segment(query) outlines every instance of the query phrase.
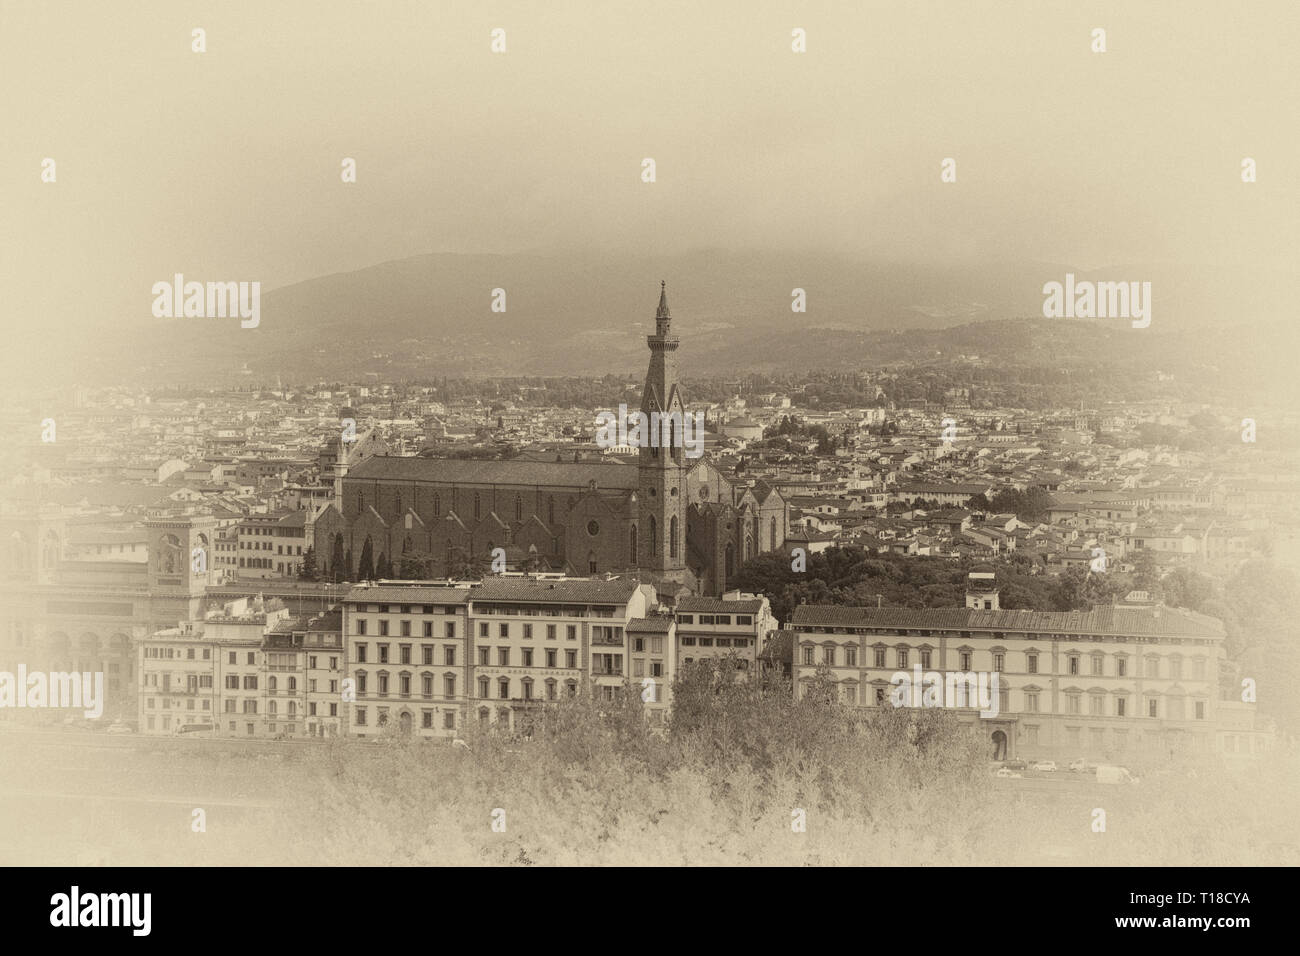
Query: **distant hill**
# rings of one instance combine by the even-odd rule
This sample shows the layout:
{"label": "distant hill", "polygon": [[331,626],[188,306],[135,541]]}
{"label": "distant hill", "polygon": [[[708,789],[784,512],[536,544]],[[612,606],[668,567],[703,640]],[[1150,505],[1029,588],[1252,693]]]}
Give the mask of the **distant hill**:
{"label": "distant hill", "polygon": [[[1226,339],[1230,349],[1244,336],[1224,329],[1241,326],[1253,337],[1289,321],[1287,277],[1129,267],[1075,274],[1080,278],[1151,280],[1155,310],[1150,330],[1130,330],[1126,323],[1057,319],[1007,326],[987,323],[1041,316],[1043,282],[1062,280],[1069,267],[1042,263],[900,265],[821,257],[705,252],[666,258],[433,254],[398,260],[263,292],[260,327],[244,331],[234,319],[152,319],[144,329],[123,331],[108,342],[78,343],[86,380],[190,381],[199,384],[353,378],[366,371],[394,380],[435,376],[604,373],[641,369],[662,278],[667,280],[684,374],[781,369],[860,367],[890,361],[975,351],[996,362],[1024,358],[1047,365],[1146,356],[1156,362],[1206,357],[1205,342]],[[791,289],[806,289],[808,313],[790,312]],[[490,312],[491,290],[506,289],[507,312]]]}

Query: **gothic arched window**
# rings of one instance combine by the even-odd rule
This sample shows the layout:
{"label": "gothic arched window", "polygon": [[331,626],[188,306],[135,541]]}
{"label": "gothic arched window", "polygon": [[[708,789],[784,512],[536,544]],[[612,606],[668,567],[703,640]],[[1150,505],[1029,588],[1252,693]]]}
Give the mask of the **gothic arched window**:
{"label": "gothic arched window", "polygon": [[481,498],[480,493],[475,492],[474,496],[473,513],[476,520],[481,517]]}
{"label": "gothic arched window", "polygon": [[637,563],[637,529],[635,525],[631,526],[629,536],[629,563],[634,567]]}
{"label": "gothic arched window", "polygon": [[518,521],[522,520],[523,507],[522,496],[517,493],[515,501],[515,519]]}
{"label": "gothic arched window", "polygon": [[652,556],[658,554],[657,545],[657,523],[656,518],[652,515],[649,520],[650,544],[650,552]]}
{"label": "gothic arched window", "polygon": [[674,559],[678,557],[678,519],[674,515],[670,520],[669,551],[669,557]]}

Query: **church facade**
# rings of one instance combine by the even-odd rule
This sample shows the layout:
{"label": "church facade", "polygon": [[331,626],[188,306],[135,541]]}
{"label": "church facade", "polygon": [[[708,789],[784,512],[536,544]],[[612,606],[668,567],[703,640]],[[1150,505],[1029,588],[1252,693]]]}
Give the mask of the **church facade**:
{"label": "church facade", "polygon": [[[399,573],[405,558],[421,559],[434,577],[457,577],[471,567],[487,567],[494,549],[504,549],[509,569],[567,572],[576,575],[613,573],[634,575],[665,593],[722,594],[744,560],[783,547],[789,527],[789,507],[777,491],[759,481],[750,486],[733,481],[706,456],[689,458],[679,440],[666,447],[641,447],[636,462],[539,462],[374,456],[351,468],[341,480],[336,500],[315,521],[314,546],[320,568],[355,581],[365,553],[375,567]],[[653,333],[646,338],[650,354],[641,403],[641,412],[685,415],[685,401],[678,381],[675,337],[665,292],[662,288]]]}

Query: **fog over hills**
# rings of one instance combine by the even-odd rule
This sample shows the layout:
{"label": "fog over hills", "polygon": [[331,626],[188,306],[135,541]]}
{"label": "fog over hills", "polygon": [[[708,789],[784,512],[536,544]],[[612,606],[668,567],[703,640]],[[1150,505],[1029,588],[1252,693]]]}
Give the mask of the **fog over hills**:
{"label": "fog over hills", "polygon": [[[644,335],[652,326],[660,279],[666,279],[684,375],[867,366],[978,352],[991,361],[1057,366],[1090,361],[1147,362],[1157,367],[1209,361],[1211,355],[1249,372],[1274,363],[1290,341],[1287,302],[1291,286],[1284,275],[1131,266],[1085,272],[1044,263],[937,263],[925,266],[778,254],[707,252],[663,258],[574,255],[425,255],[393,261],[262,292],[260,326],[242,330],[237,319],[154,318],[102,341],[71,343],[85,381],[187,381],[205,385],[351,378],[371,371],[388,380],[452,376],[604,374],[637,371],[644,366]],[[1151,281],[1152,326],[1134,331],[1125,320],[1042,319],[1043,285],[1073,271],[1078,279]],[[793,288],[806,290],[807,313],[790,311]],[[507,312],[491,312],[492,289],[505,288]],[[992,323],[1037,318],[1008,329]]]}

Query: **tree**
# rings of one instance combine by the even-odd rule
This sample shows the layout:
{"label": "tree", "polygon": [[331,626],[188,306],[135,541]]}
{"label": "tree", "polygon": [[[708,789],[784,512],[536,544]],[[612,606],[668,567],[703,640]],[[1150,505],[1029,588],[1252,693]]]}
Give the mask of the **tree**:
{"label": "tree", "polygon": [[373,558],[373,547],[371,539],[367,537],[363,546],[358,573],[359,579],[364,581],[373,580],[375,573]]}
{"label": "tree", "polygon": [[386,553],[381,553],[375,568],[375,577],[381,579],[391,579],[393,576],[393,569],[392,564]]}
{"label": "tree", "polygon": [[303,560],[298,572],[298,579],[307,582],[314,582],[318,580],[318,572],[316,564],[315,552],[313,546],[309,546],[303,556]]}
{"label": "tree", "polygon": [[329,569],[331,580],[335,583],[350,577],[350,571],[351,557],[350,553],[345,555],[342,534],[335,534],[332,547]]}

